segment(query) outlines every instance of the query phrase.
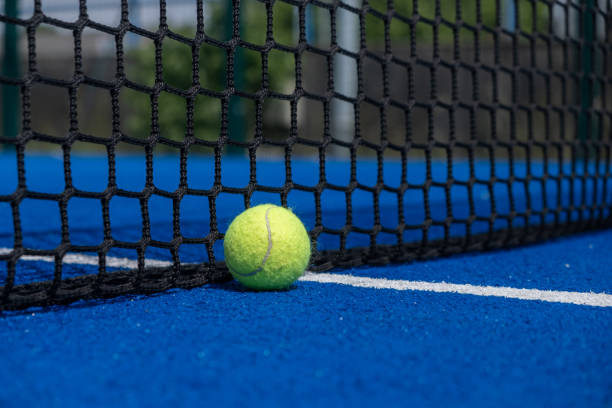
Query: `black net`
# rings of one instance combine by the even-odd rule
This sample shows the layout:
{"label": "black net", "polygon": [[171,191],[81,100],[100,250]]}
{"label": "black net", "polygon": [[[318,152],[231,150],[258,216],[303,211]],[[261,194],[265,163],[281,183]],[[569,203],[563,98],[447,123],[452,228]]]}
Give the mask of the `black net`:
{"label": "black net", "polygon": [[[304,214],[315,249],[310,270],[384,264],[529,243],[569,233],[612,226],[612,6],[610,0],[345,0],[270,0],[122,2],[80,1],[59,12],[57,2],[4,0],[0,23],[3,32],[2,113],[3,172],[10,166],[0,191],[0,212],[4,224],[0,262],[4,283],[0,288],[1,308],[19,308],[137,292],[155,292],[174,287],[193,287],[230,278],[218,250],[223,239],[226,197],[238,198],[241,210],[254,204],[259,193],[284,206],[293,206],[294,196],[313,204]],[[42,151],[59,153],[63,184],[59,192],[33,188],[27,163]],[[31,245],[23,235],[36,202],[49,203],[60,220],[54,226],[59,243]],[[82,241],[70,215],[71,204],[82,199],[100,206],[87,216],[101,220],[101,235],[96,242]],[[84,168],[74,166],[91,152],[103,152],[105,179],[101,189],[82,188],[74,182]],[[146,170],[142,188],[126,188],[117,179],[123,156],[140,152]],[[132,228],[133,239],[121,238],[121,223],[112,217],[113,203],[123,198],[136,201],[141,222]],[[186,231],[184,202],[201,198],[201,211],[209,213],[196,232]],[[156,183],[157,166],[170,155],[177,158],[175,189]],[[170,235],[162,239],[154,237],[152,222],[161,210],[171,219]],[[189,162],[196,154],[212,165],[196,174]],[[151,249],[170,254],[166,262],[147,262]],[[183,257],[183,246],[201,247],[201,259]],[[41,260],[48,270],[30,271],[20,265]],[[226,182],[227,171],[245,179],[241,185]],[[198,176],[212,179],[204,189],[191,181]],[[118,267],[116,254],[135,254]],[[277,170],[260,171],[268,162],[281,163]],[[152,201],[166,199],[171,205],[159,209]],[[184,18],[177,23],[170,17],[178,9]],[[300,173],[309,173],[311,182],[302,181]],[[73,266],[92,264],[94,270]]]}

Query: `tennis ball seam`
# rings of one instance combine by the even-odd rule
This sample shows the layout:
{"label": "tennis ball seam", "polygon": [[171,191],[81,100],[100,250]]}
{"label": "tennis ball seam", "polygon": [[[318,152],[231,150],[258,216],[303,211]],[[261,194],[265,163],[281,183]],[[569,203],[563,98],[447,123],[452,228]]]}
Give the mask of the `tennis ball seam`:
{"label": "tennis ball seam", "polygon": [[238,275],[245,277],[253,276],[262,271],[270,255],[272,248],[273,244],[272,239],[272,234],[269,217],[269,212],[275,207],[269,207],[266,211],[264,216],[267,230],[268,247],[265,255],[264,256],[261,264],[258,268],[251,272],[246,273],[242,273],[235,271]]}

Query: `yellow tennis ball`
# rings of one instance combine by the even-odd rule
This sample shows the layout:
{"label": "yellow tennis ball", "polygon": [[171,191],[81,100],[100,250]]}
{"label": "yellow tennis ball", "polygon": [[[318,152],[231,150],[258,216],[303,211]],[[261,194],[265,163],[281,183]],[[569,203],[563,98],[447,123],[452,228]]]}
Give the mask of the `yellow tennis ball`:
{"label": "yellow tennis ball", "polygon": [[300,219],[289,210],[272,204],[263,204],[248,209],[236,217],[230,225],[225,235],[224,242],[225,261],[233,277],[249,288],[259,290],[275,290],[287,288],[303,274],[309,263],[311,252],[311,244],[309,236]]}

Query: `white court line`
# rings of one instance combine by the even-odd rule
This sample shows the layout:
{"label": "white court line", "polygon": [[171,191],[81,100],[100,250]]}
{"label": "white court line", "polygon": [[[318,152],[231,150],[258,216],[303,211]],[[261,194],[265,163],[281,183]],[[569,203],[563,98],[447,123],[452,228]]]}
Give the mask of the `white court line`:
{"label": "white court line", "polygon": [[303,281],[322,283],[332,283],[364,288],[422,291],[442,293],[454,293],[481,296],[490,296],[526,300],[536,300],[540,301],[604,307],[612,307],[612,295],[603,293],[555,291],[532,289],[522,289],[509,287],[481,286],[466,284],[457,284],[442,282],[433,282],[398,280],[390,280],[382,278],[371,278],[348,275],[323,273],[309,273],[299,279]]}
{"label": "white court line", "polygon": [[[99,258],[96,256],[81,254],[66,254],[63,259],[63,263],[70,264],[92,265],[97,266],[99,263]],[[106,256],[106,265],[110,267],[133,269],[138,268],[138,262],[132,259]],[[20,257],[20,260],[31,261],[54,262],[54,256],[46,256],[27,255]],[[172,265],[172,262],[156,260],[146,259],[144,264],[148,267],[167,267]],[[11,253],[12,249],[8,248],[0,248],[0,255]]]}
{"label": "white court line", "polygon": [[[508,287],[484,286],[465,284],[457,284],[442,282],[434,282],[399,280],[392,280],[381,278],[371,278],[340,274],[318,273],[308,273],[300,278],[301,281],[323,283],[331,283],[363,288],[420,291],[443,293],[453,293],[480,296],[489,296],[525,300],[531,300],[603,307],[612,307],[612,295],[604,293],[555,291],[551,291],[535,289],[523,289]],[[68,254],[63,258],[63,262],[69,264],[98,265],[98,256],[78,254]],[[138,267],[137,262],[128,258],[106,257],[106,266],[121,268],[134,269]],[[54,258],[50,256],[22,256],[20,260],[33,261],[54,262]],[[145,259],[145,266],[164,267],[171,266],[173,262]],[[11,252],[11,248],[0,248],[0,254],[6,254]]]}

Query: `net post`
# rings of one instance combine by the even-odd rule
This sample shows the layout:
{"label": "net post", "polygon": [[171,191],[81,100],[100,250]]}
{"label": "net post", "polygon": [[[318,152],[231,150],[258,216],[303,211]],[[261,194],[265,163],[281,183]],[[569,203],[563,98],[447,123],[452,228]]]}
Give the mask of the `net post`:
{"label": "net post", "polygon": [[516,11],[516,7],[515,0],[503,0],[503,20],[504,28],[510,32],[514,32],[516,28],[516,18],[517,20]]}
{"label": "net post", "polygon": [[[135,26],[141,26],[140,15],[141,4],[141,0],[130,0],[128,4],[129,19],[131,24]],[[133,49],[137,48],[140,44],[140,37],[138,36],[131,35],[128,40],[128,46]]]}
{"label": "net post", "polygon": [[318,39],[317,37],[316,16],[313,12],[312,6],[311,4],[307,4],[305,12],[306,12],[306,38],[307,42],[312,44],[316,44]]}
{"label": "net post", "polygon": [[[19,130],[19,91],[16,86],[4,84],[2,87],[2,132],[0,136],[6,138],[16,138]],[[2,76],[16,80],[19,76],[19,63],[17,29],[15,24],[4,23],[4,31],[2,61]],[[6,0],[4,6],[4,14],[10,18],[16,18],[18,13],[18,0]]]}
{"label": "net post", "polygon": [[[246,133],[243,103],[240,99],[234,96],[229,99],[228,104],[229,108],[228,115],[228,133],[233,141],[244,142],[246,139]],[[242,32],[242,24],[240,24],[240,0],[235,0],[231,1],[227,0],[223,18],[225,30],[225,38],[230,42],[234,37],[235,32],[234,17],[234,12],[238,13],[238,40]],[[244,88],[244,63],[242,54],[239,49],[235,49],[233,57],[234,58],[233,69],[233,83],[231,87],[235,90]],[[226,145],[226,153],[234,155],[240,155],[245,153],[245,149],[232,145]],[[230,87],[228,73],[223,72],[226,87]]]}
{"label": "net post", "polygon": [[[345,56],[336,54],[335,58],[334,69],[334,85],[336,92],[349,97],[355,97],[357,93],[358,81],[356,70],[356,60],[354,68],[352,62]],[[355,19],[353,13],[343,8],[337,8],[337,45],[342,48],[353,52],[359,49],[359,23],[354,24]],[[332,108],[333,114],[332,118],[333,124],[332,126],[334,138],[343,142],[351,142],[353,137],[355,123],[354,110],[349,107],[347,103],[342,103],[336,98],[333,102]],[[330,151],[335,158],[342,159],[347,159],[349,155],[346,149],[341,148],[332,144]],[[358,8],[362,7],[362,0],[345,0],[344,3],[354,8]]]}
{"label": "net post", "polygon": [[592,149],[589,149],[588,143],[596,133],[593,128],[594,123],[592,119],[591,110],[593,104],[594,90],[594,83],[590,78],[593,71],[593,58],[594,26],[593,22],[594,0],[584,0],[584,6],[581,16],[579,14],[581,31],[580,69],[580,110],[578,128],[578,138],[584,149],[582,158],[586,160],[593,154]]}

